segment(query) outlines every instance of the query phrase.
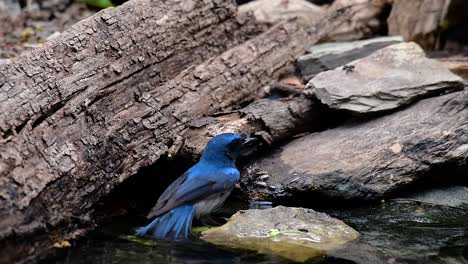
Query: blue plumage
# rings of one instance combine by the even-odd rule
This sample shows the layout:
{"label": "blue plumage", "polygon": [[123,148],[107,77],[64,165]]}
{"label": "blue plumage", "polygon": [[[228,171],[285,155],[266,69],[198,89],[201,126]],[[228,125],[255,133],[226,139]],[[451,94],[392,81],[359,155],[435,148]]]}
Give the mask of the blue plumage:
{"label": "blue plumage", "polygon": [[220,206],[221,206],[232,190],[235,184],[239,179],[240,175],[235,163],[236,159],[240,152],[241,146],[246,141],[237,134],[229,133],[225,133],[217,136],[210,140],[205,148],[199,162],[192,167],[185,173],[173,182],[160,197],[148,216],[148,218],[156,217],[151,223],[144,227],[137,229],[136,234],[140,236],[148,235],[155,239],[186,239],[190,233],[192,221],[194,217],[199,218],[209,214]]}
{"label": "blue plumage", "polygon": [[188,237],[190,230],[194,213],[194,209],[192,205],[183,205],[178,207],[177,207],[160,216],[155,218],[151,223],[144,227],[138,228],[136,232],[137,235],[142,236],[147,234],[152,237],[161,239],[166,238],[178,239],[180,237]]}

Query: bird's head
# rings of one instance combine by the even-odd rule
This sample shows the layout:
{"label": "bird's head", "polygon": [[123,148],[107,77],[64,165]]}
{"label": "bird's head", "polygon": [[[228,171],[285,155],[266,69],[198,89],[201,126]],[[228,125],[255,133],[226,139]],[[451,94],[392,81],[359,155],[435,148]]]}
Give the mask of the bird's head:
{"label": "bird's head", "polygon": [[241,151],[242,146],[250,139],[246,138],[234,133],[225,133],[216,136],[209,141],[206,146],[203,152],[202,157],[203,160],[220,161],[230,161],[235,162]]}

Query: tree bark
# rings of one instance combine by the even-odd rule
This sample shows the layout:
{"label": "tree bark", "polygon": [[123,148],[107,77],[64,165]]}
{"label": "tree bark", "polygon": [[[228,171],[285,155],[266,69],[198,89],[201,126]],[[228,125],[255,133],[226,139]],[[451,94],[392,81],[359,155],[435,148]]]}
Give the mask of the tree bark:
{"label": "tree bark", "polygon": [[221,133],[232,132],[240,134],[257,135],[262,138],[265,142],[270,144],[280,142],[296,134],[312,130],[317,130],[325,124],[323,117],[326,111],[324,106],[316,102],[302,96],[286,98],[280,100],[264,99],[257,100],[244,108],[219,115],[197,119],[190,123],[189,127],[180,138],[180,145],[175,144],[169,154],[172,156],[180,155],[187,156],[193,159],[198,158],[207,142],[214,136]]}
{"label": "tree bark", "polygon": [[426,49],[435,49],[438,39],[438,32],[447,13],[451,0],[417,0],[411,1],[399,0],[395,0],[389,17],[388,18],[388,29],[390,35],[402,35],[406,41],[415,41]]}
{"label": "tree bark", "polygon": [[20,133],[27,123],[36,124],[45,119],[77,96],[85,96],[92,102],[99,92],[106,92],[118,82],[148,75],[158,75],[161,83],[173,77],[182,70],[205,60],[236,44],[232,37],[239,25],[235,15],[235,6],[228,1],[218,3],[213,1],[194,2],[177,1],[163,4],[147,0],[140,1],[129,3],[118,8],[105,10],[96,15],[77,24],[48,43],[45,48],[36,50],[17,59],[12,64],[2,65],[0,79],[1,90],[0,99],[0,136],[7,141],[16,133]]}
{"label": "tree bark", "polygon": [[[245,32],[234,33],[242,24],[233,14],[235,8],[226,1],[169,1],[164,5],[147,0],[130,2],[118,8],[105,10],[71,28],[45,46],[19,58],[11,64],[1,66],[0,115],[0,134],[2,141],[0,148],[0,243],[4,249],[8,244],[11,250],[18,250],[22,244],[35,242],[24,238],[29,234],[36,234],[42,231],[66,230],[66,234],[60,233],[55,239],[69,238],[72,231],[77,232],[93,222],[89,216],[95,203],[120,183],[143,167],[153,163],[166,154],[179,136],[193,119],[227,109],[234,105],[251,100],[257,89],[273,80],[310,46],[351,16],[354,9],[348,7],[335,9],[313,24],[301,19],[293,19],[279,24],[257,37],[208,60],[201,64],[193,66],[239,41]],[[18,255],[5,250],[5,255],[0,256],[2,260],[14,260]],[[45,234],[46,239],[54,239]]]}

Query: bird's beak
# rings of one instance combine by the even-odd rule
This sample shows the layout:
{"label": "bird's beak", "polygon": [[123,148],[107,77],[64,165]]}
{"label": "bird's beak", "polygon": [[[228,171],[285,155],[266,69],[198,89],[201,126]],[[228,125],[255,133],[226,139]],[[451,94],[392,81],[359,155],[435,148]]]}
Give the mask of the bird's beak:
{"label": "bird's beak", "polygon": [[248,136],[245,139],[244,137],[242,144],[243,146],[251,144],[257,141],[257,138]]}

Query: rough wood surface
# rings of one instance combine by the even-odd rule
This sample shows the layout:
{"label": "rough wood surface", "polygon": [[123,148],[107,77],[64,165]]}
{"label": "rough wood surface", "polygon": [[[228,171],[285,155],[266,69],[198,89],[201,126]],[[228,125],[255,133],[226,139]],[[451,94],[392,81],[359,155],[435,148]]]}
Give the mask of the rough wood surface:
{"label": "rough wood surface", "polygon": [[386,31],[386,20],[387,12],[391,7],[392,0],[336,0],[332,6],[317,6],[305,0],[290,0],[286,1],[282,0],[256,0],[240,6],[239,12],[252,12],[258,21],[267,24],[273,24],[286,19],[299,16],[299,17],[318,18],[330,8],[334,8],[339,5],[344,6],[354,5],[355,6],[365,6],[365,8],[361,8],[355,12],[353,16],[348,19],[338,28],[327,35],[322,41],[326,42],[345,41],[356,40],[381,34]]}
{"label": "rough wood surface", "polygon": [[468,90],[422,100],[401,111],[365,122],[356,122],[325,131],[306,136],[288,143],[279,150],[251,164],[242,175],[241,186],[254,199],[272,199],[277,200],[294,197],[297,201],[301,201],[301,197],[307,197],[312,204],[315,200],[310,197],[318,196],[346,200],[375,200],[418,183],[445,177],[465,177],[468,166]]}
{"label": "rough wood surface", "polygon": [[289,19],[295,17],[319,17],[325,10],[325,9],[316,5],[305,0],[290,0],[286,1],[282,0],[257,0],[242,5],[238,8],[240,13],[247,12],[252,12],[258,22],[263,23],[274,24],[283,20]]}
{"label": "rough wood surface", "polygon": [[[198,2],[175,1],[163,5],[149,0],[127,3],[119,8],[104,10],[91,18],[77,24],[48,43],[45,48],[36,50],[17,59],[12,64],[2,65],[0,69],[0,136],[6,141],[16,133],[20,133],[27,123],[36,124],[77,96],[86,96],[90,102],[94,101],[98,93],[102,93],[117,82],[126,79],[133,79],[138,73],[147,75],[154,74],[159,75],[162,82],[173,77],[184,68],[208,58],[225,50],[231,36],[226,30],[232,32],[237,22],[234,17],[236,8],[229,1],[217,3],[212,1]],[[159,68],[150,67],[157,63]]]}
{"label": "rough wood surface", "polygon": [[183,134],[179,145],[174,145],[175,148],[171,149],[171,156],[179,154],[195,159],[200,155],[207,142],[214,136],[220,133],[231,132],[235,132],[240,134],[257,135],[269,144],[280,142],[296,134],[321,128],[324,124],[325,107],[316,102],[302,96],[286,98],[277,100],[267,99],[260,99],[248,105],[247,107],[211,117],[206,117],[194,120]]}
{"label": "rough wood surface", "polygon": [[466,56],[456,55],[454,56],[437,58],[437,60],[443,64],[451,71],[464,79],[465,84],[468,84],[468,57]]}
{"label": "rough wood surface", "polygon": [[[75,231],[90,222],[89,215],[95,202],[140,168],[153,163],[165,155],[192,119],[223,110],[253,98],[256,90],[273,80],[310,46],[351,16],[354,8],[336,8],[315,24],[299,18],[285,21],[257,37],[193,67],[186,68],[225,48],[226,43],[234,43],[228,37],[239,23],[236,19],[230,19],[232,7],[225,1],[170,1],[165,6],[149,0],[130,1],[119,8],[106,10],[75,26],[44,48],[23,56],[13,63],[2,67],[0,128],[4,143],[0,147],[0,236],[4,245],[8,237],[13,248],[22,241],[17,238],[33,232],[52,230],[58,226],[71,226]],[[12,259],[14,254],[2,254],[1,258]],[[147,27],[139,28],[141,24],[149,23]],[[135,27],[129,27],[129,22],[135,23]],[[65,59],[58,60],[65,53]]]}
{"label": "rough wood surface", "polygon": [[[150,98],[149,90],[159,88],[162,83],[172,78],[184,69],[201,62],[246,39],[250,28],[242,18],[235,15],[236,7],[229,1],[172,1],[165,5],[152,1],[143,0],[130,2],[118,8],[105,10],[92,17],[77,24],[39,49],[17,58],[8,64],[0,65],[0,239],[23,235],[61,225],[70,226],[87,223],[91,205],[126,177],[136,172],[139,167],[151,163],[160,155],[155,142],[144,142],[147,137],[156,137],[171,130],[170,126],[157,132],[157,121],[164,123],[158,110],[184,94],[174,82],[157,91],[156,98]],[[143,110],[132,113],[140,119],[127,118],[125,110],[135,103]],[[146,151],[131,151],[133,143]],[[132,127],[133,122],[138,128],[120,131],[125,125]],[[5,250],[0,259],[14,257]],[[16,243],[5,243],[15,249]],[[146,133],[136,132],[141,127]],[[118,177],[123,170],[125,175]],[[127,157],[128,164],[122,160]]]}
{"label": "rough wood surface", "polygon": [[388,19],[388,29],[390,35],[400,35],[404,37],[406,41],[414,41],[427,49],[431,49],[435,48],[436,42],[438,37],[437,35],[441,25],[447,13],[451,0],[414,0],[410,1],[404,0],[394,0],[392,10]]}
{"label": "rough wood surface", "polygon": [[391,7],[392,0],[336,0],[334,4],[349,5],[364,5],[367,7],[362,9],[349,19],[339,28],[331,33],[323,40],[324,42],[347,41],[358,40],[382,34],[386,32],[386,23],[385,19],[388,14],[386,13]]}

